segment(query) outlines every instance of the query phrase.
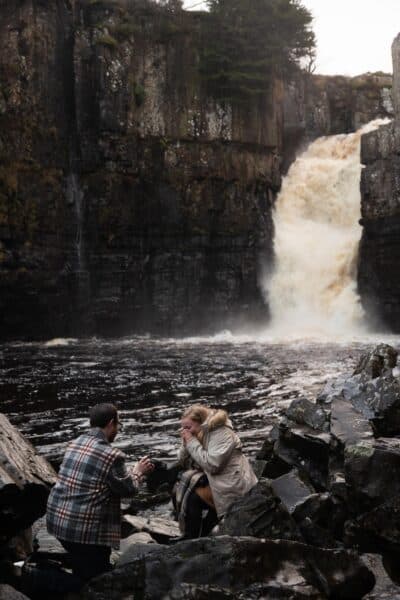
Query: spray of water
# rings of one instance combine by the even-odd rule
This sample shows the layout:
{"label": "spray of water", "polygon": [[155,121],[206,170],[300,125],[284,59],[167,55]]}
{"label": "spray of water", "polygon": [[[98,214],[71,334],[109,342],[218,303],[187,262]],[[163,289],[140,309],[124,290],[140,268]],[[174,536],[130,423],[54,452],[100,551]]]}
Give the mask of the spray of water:
{"label": "spray of water", "polygon": [[284,180],[277,202],[274,216],[275,232],[275,251],[276,263],[274,273],[263,283],[272,313],[271,332],[284,335],[340,336],[365,332],[362,309],[356,288],[356,272],[358,248],[361,233],[360,220],[360,141],[361,135],[376,128],[385,122],[381,120],[368,124],[353,134],[327,137],[316,140],[293,164]]}

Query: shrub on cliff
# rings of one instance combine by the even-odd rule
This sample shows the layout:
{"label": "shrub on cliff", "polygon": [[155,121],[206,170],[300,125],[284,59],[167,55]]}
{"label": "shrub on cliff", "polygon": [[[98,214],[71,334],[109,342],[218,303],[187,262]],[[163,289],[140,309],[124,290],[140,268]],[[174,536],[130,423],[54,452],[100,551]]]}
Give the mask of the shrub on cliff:
{"label": "shrub on cliff", "polygon": [[302,61],[313,62],[315,54],[315,37],[311,27],[312,17],[309,11],[297,0],[208,0],[210,12],[206,17],[206,24],[204,28],[201,58],[201,71],[211,91],[221,98],[239,98],[246,95],[264,93],[275,76],[283,77]]}

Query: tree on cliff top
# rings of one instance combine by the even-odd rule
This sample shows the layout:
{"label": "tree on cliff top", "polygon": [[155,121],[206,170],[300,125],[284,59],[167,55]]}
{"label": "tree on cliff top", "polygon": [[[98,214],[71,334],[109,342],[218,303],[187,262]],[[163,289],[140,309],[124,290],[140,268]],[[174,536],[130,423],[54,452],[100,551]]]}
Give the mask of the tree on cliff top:
{"label": "tree on cliff top", "polygon": [[239,98],[244,95],[264,93],[275,76],[285,77],[304,60],[311,64],[315,57],[315,37],[311,28],[312,14],[297,0],[207,0],[210,11],[206,19],[206,25],[203,36],[203,47],[201,61],[201,70],[212,91],[222,98]]}

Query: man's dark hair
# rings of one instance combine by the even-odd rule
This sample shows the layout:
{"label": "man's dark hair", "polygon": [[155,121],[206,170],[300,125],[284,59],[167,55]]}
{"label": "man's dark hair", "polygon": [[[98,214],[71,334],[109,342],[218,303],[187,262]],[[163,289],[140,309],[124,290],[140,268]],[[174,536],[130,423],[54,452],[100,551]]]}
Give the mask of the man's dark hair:
{"label": "man's dark hair", "polygon": [[90,409],[89,413],[90,423],[91,427],[96,427],[103,428],[112,420],[117,421],[117,408],[113,404],[107,403],[102,403],[94,406]]}

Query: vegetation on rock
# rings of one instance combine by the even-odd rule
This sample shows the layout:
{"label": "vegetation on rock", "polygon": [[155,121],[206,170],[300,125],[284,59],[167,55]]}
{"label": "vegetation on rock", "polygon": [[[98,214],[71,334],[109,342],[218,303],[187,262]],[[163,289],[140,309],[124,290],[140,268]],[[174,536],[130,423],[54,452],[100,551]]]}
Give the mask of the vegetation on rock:
{"label": "vegetation on rock", "polygon": [[304,59],[312,65],[315,55],[315,37],[311,27],[312,17],[309,11],[297,0],[208,0],[210,11],[205,17],[208,24],[204,29],[201,57],[201,70],[210,90],[222,98],[236,98],[265,92],[274,76],[285,76]]}

